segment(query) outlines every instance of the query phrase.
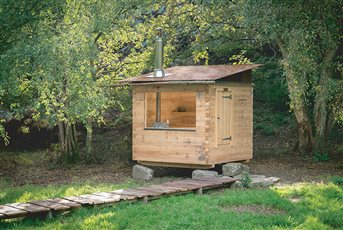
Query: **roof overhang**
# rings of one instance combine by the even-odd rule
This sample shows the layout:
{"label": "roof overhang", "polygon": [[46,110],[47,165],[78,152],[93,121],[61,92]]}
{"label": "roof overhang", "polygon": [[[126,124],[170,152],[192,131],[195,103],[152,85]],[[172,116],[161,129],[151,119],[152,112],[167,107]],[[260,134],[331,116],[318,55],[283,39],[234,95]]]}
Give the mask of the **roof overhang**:
{"label": "roof overhang", "polygon": [[120,81],[120,84],[127,84],[131,85],[144,84],[209,84],[221,79],[226,78],[229,76],[244,72],[249,71],[262,65],[260,64],[245,64],[243,65],[222,65],[182,66],[177,66],[165,69],[165,76],[159,78],[153,77],[153,73],[149,73],[136,77],[125,79]]}

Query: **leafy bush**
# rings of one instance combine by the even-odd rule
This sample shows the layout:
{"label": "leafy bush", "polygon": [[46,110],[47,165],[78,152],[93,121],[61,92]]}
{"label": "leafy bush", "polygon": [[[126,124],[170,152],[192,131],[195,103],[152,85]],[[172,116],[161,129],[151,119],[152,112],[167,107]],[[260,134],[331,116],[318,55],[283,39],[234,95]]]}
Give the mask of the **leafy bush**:
{"label": "leafy bush", "polygon": [[242,185],[242,187],[247,188],[251,187],[250,186],[250,182],[251,184],[252,180],[249,174],[250,173],[243,173],[243,175],[241,179],[240,180],[240,181]]}
{"label": "leafy bush", "polygon": [[337,185],[343,185],[343,177],[340,177],[336,176],[331,178],[331,182]]}
{"label": "leafy bush", "polygon": [[329,160],[329,154],[326,152],[315,152],[313,158],[315,162],[324,162]]}

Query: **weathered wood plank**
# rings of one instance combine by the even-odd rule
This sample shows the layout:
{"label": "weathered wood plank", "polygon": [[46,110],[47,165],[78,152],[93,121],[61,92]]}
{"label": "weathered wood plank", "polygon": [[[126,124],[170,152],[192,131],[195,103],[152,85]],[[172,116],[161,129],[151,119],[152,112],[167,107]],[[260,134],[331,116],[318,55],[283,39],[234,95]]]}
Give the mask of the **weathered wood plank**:
{"label": "weathered wood plank", "polygon": [[120,189],[118,190],[113,191],[109,192],[112,193],[122,195],[128,195],[135,196],[139,198],[142,198],[147,196],[151,196],[151,193],[147,191],[140,190],[134,189]]}
{"label": "weathered wood plank", "polygon": [[160,187],[168,189],[172,189],[176,191],[177,192],[185,192],[189,190],[185,188],[183,188],[180,186],[174,185],[176,186],[171,186],[167,184],[162,184],[158,185],[154,185],[151,187]]}
{"label": "weathered wood plank", "polygon": [[20,209],[15,208],[10,206],[4,205],[0,205],[0,212],[2,215],[1,219],[12,218],[21,217],[27,215],[28,212]]}
{"label": "weathered wood plank", "polygon": [[[94,199],[86,198],[88,197],[73,196],[70,196],[62,198],[68,200],[81,204],[82,205],[94,205],[95,203]],[[99,202],[100,201],[96,201],[97,205]],[[101,201],[100,203],[102,203]]]}
{"label": "weathered wood plank", "polygon": [[57,199],[47,199],[47,201],[55,203],[62,205],[63,205],[67,206],[71,208],[77,208],[81,207],[81,204],[68,200],[59,198],[55,198]]}
{"label": "weathered wood plank", "polygon": [[117,197],[109,197],[99,196],[91,194],[87,194],[85,195],[81,195],[80,197],[84,198],[88,198],[93,200],[94,202],[94,204],[100,204],[111,203],[115,203],[121,200]]}
{"label": "weathered wood plank", "polygon": [[60,204],[51,202],[46,200],[36,200],[32,201],[28,202],[28,203],[44,207],[50,209],[54,211],[59,211],[66,210],[70,209],[70,207],[65,205]]}
{"label": "weathered wood plank", "polygon": [[160,196],[164,194],[165,194],[165,192],[161,190],[147,187],[139,187],[141,188],[136,188],[141,191],[147,192],[151,195],[150,196],[154,197],[155,196]]}
{"label": "weathered wood plank", "polygon": [[229,178],[199,178],[195,179],[176,180],[157,185],[153,185],[144,187],[140,187],[136,189],[122,189],[109,192],[101,192],[77,196],[69,196],[63,198],[31,201],[27,203],[16,203],[5,205],[0,205],[0,219],[13,218],[27,216],[32,216],[50,213],[50,211],[66,211],[72,208],[80,207],[83,205],[112,204],[124,200],[133,200],[139,198],[143,198],[147,200],[150,198],[158,198],[159,196],[195,191],[200,192],[204,189],[208,189],[216,187],[220,187],[234,182],[237,179]]}
{"label": "weathered wood plank", "polygon": [[169,183],[165,183],[165,185],[170,186],[176,186],[182,188],[189,190],[188,191],[200,188],[202,186],[198,184],[192,184],[181,182],[167,182]]}
{"label": "weathered wood plank", "polygon": [[33,204],[27,203],[11,203],[13,204],[9,204],[5,205],[8,206],[19,209],[26,211],[29,213],[40,213],[49,212],[50,210],[51,209],[47,208]]}
{"label": "weathered wood plank", "polygon": [[192,184],[199,185],[199,187],[204,187],[214,185],[217,183],[213,181],[205,181],[195,180],[189,179],[187,180],[181,181],[181,183]]}
{"label": "weathered wood plank", "polygon": [[113,197],[114,199],[125,200],[134,200],[138,198],[136,196],[126,195],[121,194],[121,195],[109,192],[97,192],[99,193],[95,193],[91,194],[94,195],[104,197],[109,197],[109,198]]}
{"label": "weathered wood plank", "polygon": [[136,188],[140,190],[149,191],[150,193],[150,191],[160,195],[176,193],[178,190],[174,188],[169,188],[155,185],[155,186],[144,187]]}
{"label": "weathered wood plank", "polygon": [[232,183],[236,181],[238,179],[230,178],[197,178],[192,180],[208,181],[218,182],[218,184],[223,184]]}
{"label": "weathered wood plank", "polygon": [[114,197],[103,197],[94,195],[86,194],[87,195],[74,196],[64,197],[64,199],[70,200],[81,204],[82,205],[95,205],[109,203],[114,203],[119,201],[119,199]]}

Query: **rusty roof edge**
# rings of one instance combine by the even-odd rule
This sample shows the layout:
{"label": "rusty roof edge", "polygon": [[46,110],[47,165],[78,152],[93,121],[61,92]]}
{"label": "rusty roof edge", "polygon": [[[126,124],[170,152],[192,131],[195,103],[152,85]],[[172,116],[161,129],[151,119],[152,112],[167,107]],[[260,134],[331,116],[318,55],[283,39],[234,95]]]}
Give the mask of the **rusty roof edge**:
{"label": "rusty roof edge", "polygon": [[[153,72],[149,72],[149,73],[144,74],[125,79],[119,81],[120,83],[133,84],[142,82],[151,84],[159,82],[166,82],[172,83],[173,81],[174,80],[167,81],[160,79],[156,79],[156,81],[144,81],[136,80],[133,78],[148,76],[152,74],[153,74]],[[263,65],[264,64],[243,64],[240,66],[252,66],[249,68],[243,69],[239,69],[233,72],[232,74],[226,75],[214,80],[218,80],[222,78],[223,78],[236,74],[254,69],[259,67]],[[199,65],[192,65],[188,66],[175,66],[165,69],[166,72],[169,69],[181,68],[190,67],[199,67]],[[232,66],[239,66],[237,65],[206,65],[209,67],[223,66],[227,67]],[[197,82],[197,80],[179,80],[181,83],[181,81],[188,82]],[[199,80],[208,82],[212,80]],[[205,67],[204,64],[203,67]]]}
{"label": "rusty roof edge", "polygon": [[163,85],[164,84],[182,84],[186,85],[195,84],[215,84],[216,82],[211,80],[205,81],[196,81],[192,80],[194,81],[159,81],[141,82],[133,82],[128,84],[131,85],[148,85],[155,84],[153,85],[159,84]]}

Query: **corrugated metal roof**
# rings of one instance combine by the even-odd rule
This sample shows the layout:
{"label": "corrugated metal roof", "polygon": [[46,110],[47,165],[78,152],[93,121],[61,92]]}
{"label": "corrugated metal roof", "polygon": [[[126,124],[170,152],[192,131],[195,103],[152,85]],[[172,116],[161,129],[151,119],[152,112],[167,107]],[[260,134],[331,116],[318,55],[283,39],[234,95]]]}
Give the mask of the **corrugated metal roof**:
{"label": "corrugated metal roof", "polygon": [[218,80],[225,77],[256,68],[262,65],[259,64],[246,64],[242,65],[218,65],[196,66],[178,66],[165,69],[166,76],[158,78],[153,77],[153,73],[148,73],[137,77],[129,78],[119,82],[126,83],[143,83],[166,82],[173,82],[188,81],[192,82],[199,81],[213,81]]}

